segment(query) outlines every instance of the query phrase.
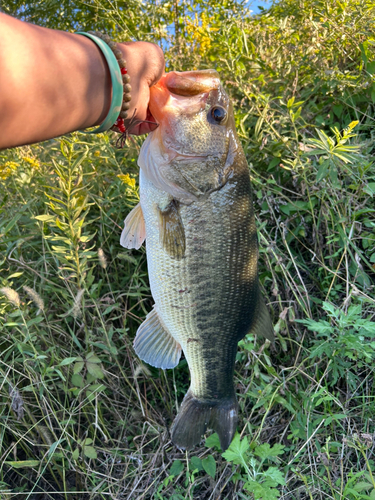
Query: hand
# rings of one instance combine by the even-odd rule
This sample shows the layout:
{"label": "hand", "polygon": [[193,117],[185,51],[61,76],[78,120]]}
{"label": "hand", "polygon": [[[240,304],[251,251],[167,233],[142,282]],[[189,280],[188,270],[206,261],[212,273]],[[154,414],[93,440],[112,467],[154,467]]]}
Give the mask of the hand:
{"label": "hand", "polygon": [[155,125],[147,123],[140,123],[129,129],[129,133],[135,135],[139,135],[147,133],[155,129],[156,123],[149,109],[150,87],[159,81],[164,71],[164,56],[162,50],[156,44],[145,42],[128,42],[118,44],[118,48],[123,52],[129,76],[130,76],[131,94],[130,108],[128,114],[128,118],[125,122],[125,126],[129,125],[130,120],[136,110],[133,120],[133,122],[148,120],[155,123]]}

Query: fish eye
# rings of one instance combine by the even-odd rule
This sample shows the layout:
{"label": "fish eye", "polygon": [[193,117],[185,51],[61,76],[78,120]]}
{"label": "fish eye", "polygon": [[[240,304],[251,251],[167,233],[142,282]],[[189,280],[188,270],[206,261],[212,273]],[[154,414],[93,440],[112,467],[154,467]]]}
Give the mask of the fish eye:
{"label": "fish eye", "polygon": [[210,113],[211,116],[214,121],[219,124],[223,122],[227,116],[227,112],[226,111],[223,107],[219,106],[215,106],[211,108]]}

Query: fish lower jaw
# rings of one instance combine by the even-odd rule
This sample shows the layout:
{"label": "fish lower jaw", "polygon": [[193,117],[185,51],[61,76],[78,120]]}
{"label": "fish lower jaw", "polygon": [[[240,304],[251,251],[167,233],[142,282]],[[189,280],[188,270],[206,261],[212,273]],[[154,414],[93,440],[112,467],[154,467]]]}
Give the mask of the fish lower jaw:
{"label": "fish lower jaw", "polygon": [[177,153],[175,157],[173,157],[173,162],[177,162],[176,163],[180,162],[189,163],[193,163],[205,161],[208,159],[208,155],[196,155],[190,154],[192,155],[188,155]]}

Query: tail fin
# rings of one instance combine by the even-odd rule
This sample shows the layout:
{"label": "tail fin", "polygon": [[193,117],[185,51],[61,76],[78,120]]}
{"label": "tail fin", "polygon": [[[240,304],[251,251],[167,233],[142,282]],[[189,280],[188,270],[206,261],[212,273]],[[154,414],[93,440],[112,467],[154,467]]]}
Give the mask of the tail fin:
{"label": "tail fin", "polygon": [[171,432],[172,436],[172,442],[180,448],[189,449],[200,442],[202,436],[208,427],[212,428],[218,433],[222,451],[225,451],[229,446],[236,430],[237,422],[237,402],[235,398],[227,399],[216,402],[204,402],[195,398],[189,389],[184,399],[179,413],[173,423]]}

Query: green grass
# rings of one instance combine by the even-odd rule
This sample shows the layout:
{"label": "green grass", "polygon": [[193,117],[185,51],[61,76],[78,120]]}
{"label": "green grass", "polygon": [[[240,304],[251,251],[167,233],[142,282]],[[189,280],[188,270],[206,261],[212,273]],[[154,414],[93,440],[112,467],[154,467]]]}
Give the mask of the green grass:
{"label": "green grass", "polygon": [[[260,244],[260,282],[274,320],[277,339],[272,345],[249,335],[241,341],[237,357],[235,380],[240,406],[239,432],[229,450],[222,456],[217,436],[208,434],[192,452],[182,453],[170,443],[169,428],[190,381],[186,361],[165,372],[144,365],[131,349],[135,331],[152,306],[144,249],[129,252],[118,245],[124,218],[138,201],[136,160],[141,138],[120,151],[111,146],[115,138],[103,134],[90,139],[79,133],[38,145],[0,152],[0,499],[205,499],[362,500],[375,498],[374,427],[374,357],[375,170],[373,160],[374,81],[375,57],[372,24],[375,2],[302,1],[283,0],[261,18],[248,18],[241,4],[207,2],[198,9],[201,29],[190,12],[177,21],[165,3],[147,9],[179,25],[177,36],[168,38],[168,68],[217,67],[234,100],[237,126],[250,165]],[[142,37],[165,40],[167,33],[149,17],[140,24]],[[121,7],[102,11],[102,21],[112,29],[112,19],[127,18]]]}

